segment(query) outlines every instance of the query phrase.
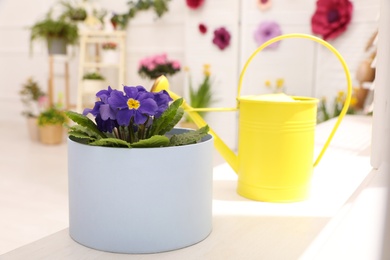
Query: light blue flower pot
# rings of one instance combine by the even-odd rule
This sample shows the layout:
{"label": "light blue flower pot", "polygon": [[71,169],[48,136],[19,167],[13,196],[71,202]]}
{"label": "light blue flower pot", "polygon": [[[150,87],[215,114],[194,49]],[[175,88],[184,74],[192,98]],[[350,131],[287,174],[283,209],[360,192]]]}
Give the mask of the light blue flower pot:
{"label": "light blue flower pot", "polygon": [[[173,250],[189,246],[199,242],[206,238],[210,234],[212,227],[212,169],[213,139],[209,134],[199,143],[185,146],[158,148],[140,148],[136,149],[100,147],[81,144],[68,139],[68,155],[70,236],[79,243],[88,247],[109,252],[124,253],[154,253]],[[174,129],[173,132],[189,131],[183,129]]]}

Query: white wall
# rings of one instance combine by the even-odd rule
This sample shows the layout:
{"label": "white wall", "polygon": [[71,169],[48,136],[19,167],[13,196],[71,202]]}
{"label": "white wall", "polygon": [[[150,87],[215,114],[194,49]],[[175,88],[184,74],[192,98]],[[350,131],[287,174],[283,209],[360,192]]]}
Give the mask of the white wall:
{"label": "white wall", "polygon": [[[310,20],[315,8],[315,0],[276,1],[270,10],[262,12],[258,9],[254,0],[206,0],[204,6],[197,10],[190,10],[182,0],[171,0],[169,13],[158,19],[152,11],[141,13],[130,22],[127,31],[127,85],[142,84],[148,86],[152,82],[140,78],[137,73],[138,61],[145,56],[165,52],[172,58],[180,60],[184,66],[190,67],[194,83],[202,81],[202,64],[210,63],[214,82],[213,89],[217,100],[213,107],[234,107],[239,74],[244,63],[257,46],[253,38],[253,32],[259,23],[265,20],[275,20],[280,23],[283,33],[311,33]],[[330,52],[317,44],[304,39],[289,39],[281,42],[280,47],[276,50],[261,52],[248,68],[243,85],[243,94],[265,93],[264,81],[268,79],[284,78],[288,94],[322,97],[326,95],[330,98],[334,97],[338,91],[346,88],[344,74],[338,61]],[[0,5],[0,75],[1,83],[0,108],[8,109],[9,113],[0,113],[0,120],[23,120],[19,113],[20,109],[18,92],[23,82],[32,74],[46,90],[48,75],[48,60],[44,44],[35,43],[33,56],[29,57],[29,32],[26,28],[42,17],[56,1],[52,0],[31,1],[17,0],[1,0]],[[353,20],[347,31],[338,38],[329,42],[337,48],[347,61],[353,76],[358,64],[365,56],[364,47],[368,39],[377,27],[377,17],[379,10],[379,0],[355,0]],[[237,114],[233,112],[213,113],[207,114],[207,120],[231,147],[235,147],[237,131],[236,126]],[[222,52],[212,44],[213,30],[221,26],[227,27],[232,36],[231,45]],[[76,49],[70,59],[71,102],[76,102],[77,70],[78,63]],[[181,72],[170,78],[172,89],[179,94],[186,96],[186,74]],[[100,5],[114,11],[123,12],[127,10],[126,1],[117,1],[101,0]],[[55,86],[60,92],[63,88],[63,65],[57,60]],[[197,27],[200,21],[208,26],[208,32],[205,36],[199,33]]]}

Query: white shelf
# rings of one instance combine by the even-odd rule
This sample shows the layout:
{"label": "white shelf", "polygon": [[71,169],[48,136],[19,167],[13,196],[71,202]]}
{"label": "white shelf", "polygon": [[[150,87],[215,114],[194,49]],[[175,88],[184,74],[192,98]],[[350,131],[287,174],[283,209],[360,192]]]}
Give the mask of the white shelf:
{"label": "white shelf", "polygon": [[[80,33],[80,52],[78,76],[78,86],[77,105],[76,112],[81,112],[84,107],[83,100],[84,95],[87,95],[83,88],[83,76],[87,69],[94,68],[98,70],[104,68],[111,68],[117,70],[117,74],[118,82],[122,83],[126,81],[125,79],[126,63],[125,65],[126,57],[126,31],[114,31],[110,32],[102,31],[84,31]],[[104,42],[114,42],[118,45],[117,49],[119,52],[119,63],[106,63],[100,62],[99,51],[101,51],[99,46]],[[97,61],[93,62],[88,61],[87,56],[87,49],[91,44],[95,44],[97,49],[96,57],[95,57]]]}

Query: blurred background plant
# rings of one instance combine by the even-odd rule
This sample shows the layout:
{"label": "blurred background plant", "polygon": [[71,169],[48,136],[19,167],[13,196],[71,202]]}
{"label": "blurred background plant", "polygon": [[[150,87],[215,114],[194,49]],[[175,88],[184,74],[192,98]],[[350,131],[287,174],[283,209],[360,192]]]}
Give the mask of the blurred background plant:
{"label": "blurred background plant", "polygon": [[85,8],[81,4],[74,1],[66,0],[68,1],[60,1],[60,6],[61,4],[64,10],[61,16],[59,17],[62,19],[68,18],[73,21],[83,21],[85,20],[87,16],[87,12]]}
{"label": "blurred background plant", "polygon": [[[332,108],[333,109],[329,109],[327,103],[327,99],[324,97],[320,100],[318,108],[318,115],[317,122],[320,123],[339,116],[344,105],[346,98],[346,93],[343,91],[339,91],[333,101]],[[356,114],[356,110],[354,106],[355,106],[357,102],[357,98],[353,95],[352,95],[349,108],[347,112],[347,114]]]}
{"label": "blurred background plant", "polygon": [[[189,68],[185,68],[189,75],[189,98],[188,103],[194,108],[206,108],[210,107],[211,103],[215,101],[213,98],[211,77],[211,72],[209,64],[203,64],[203,81],[199,84],[197,88],[193,87],[192,78],[190,73]],[[184,121],[191,122],[191,120],[187,114]],[[205,112],[197,112],[202,116],[204,116]]]}
{"label": "blurred background plant", "polygon": [[22,86],[22,88],[19,93],[21,96],[21,100],[25,108],[22,114],[27,117],[37,117],[42,110],[44,106],[46,96],[45,94],[41,89],[37,81],[36,81],[31,77],[27,79],[27,81]]}
{"label": "blurred background plant", "polygon": [[275,80],[275,84],[274,86],[270,80],[266,80],[264,83],[265,87],[269,89],[274,93],[280,93],[285,91],[284,86],[285,81],[284,80],[283,78],[278,78]]}

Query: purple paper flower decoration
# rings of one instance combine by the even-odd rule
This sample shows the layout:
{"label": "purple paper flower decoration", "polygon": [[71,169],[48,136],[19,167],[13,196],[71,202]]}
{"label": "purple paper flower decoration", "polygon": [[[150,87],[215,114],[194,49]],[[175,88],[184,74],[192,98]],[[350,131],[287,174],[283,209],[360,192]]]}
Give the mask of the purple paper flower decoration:
{"label": "purple paper flower decoration", "polygon": [[229,46],[231,37],[230,33],[223,27],[220,27],[214,31],[214,34],[213,43],[218,46],[220,50],[224,50],[225,48]]}
{"label": "purple paper flower decoration", "polygon": [[[278,23],[277,23],[273,21],[263,21],[258,27],[255,31],[254,34],[254,38],[256,42],[259,46],[271,39],[273,38],[281,35],[281,29]],[[276,48],[279,46],[280,42],[276,42],[266,47],[269,48]]]}
{"label": "purple paper flower decoration", "polygon": [[116,118],[119,125],[124,126],[128,126],[132,118],[135,124],[140,125],[145,123],[150,116],[154,116],[157,112],[158,106],[154,98],[153,93],[148,92],[141,86],[134,87],[124,86],[124,93],[121,91],[113,90],[110,97],[108,98],[108,102],[113,109],[117,111]]}

